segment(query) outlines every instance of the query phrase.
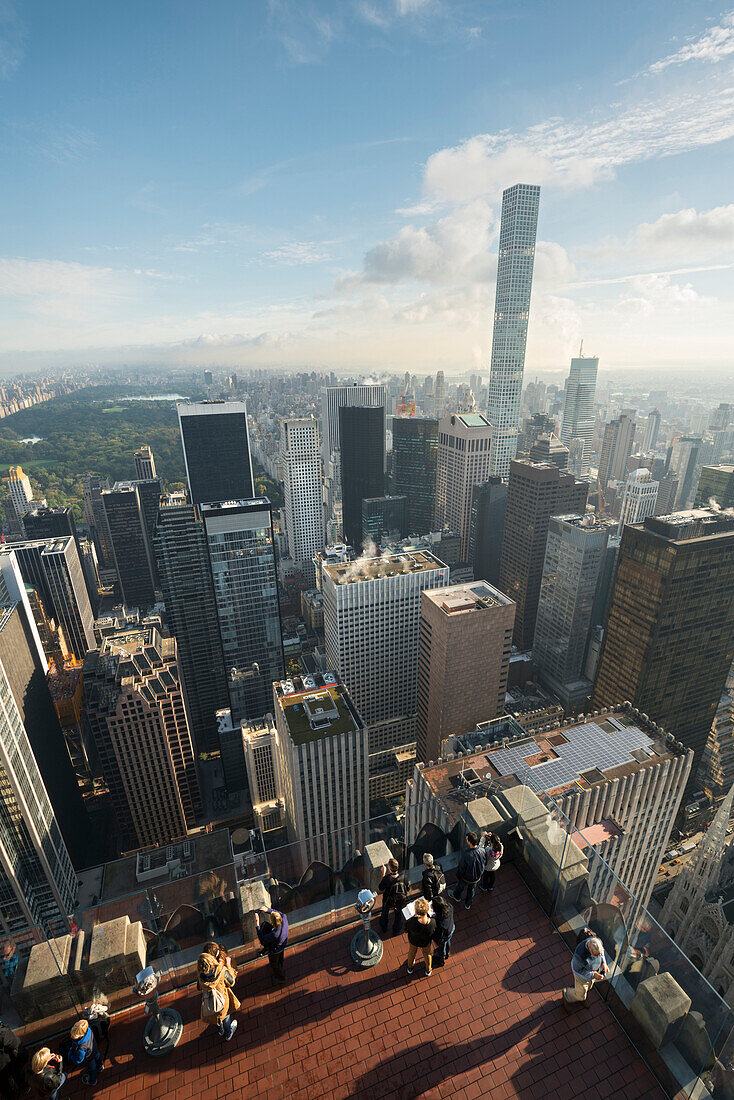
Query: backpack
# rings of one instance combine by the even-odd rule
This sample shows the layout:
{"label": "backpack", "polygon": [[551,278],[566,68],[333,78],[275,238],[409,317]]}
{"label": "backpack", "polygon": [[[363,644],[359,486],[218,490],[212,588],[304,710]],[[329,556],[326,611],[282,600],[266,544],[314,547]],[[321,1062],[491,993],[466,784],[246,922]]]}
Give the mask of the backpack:
{"label": "backpack", "polygon": [[407,901],[409,893],[409,887],[402,876],[395,884],[394,891],[395,906],[403,907]]}
{"label": "backpack", "polygon": [[436,865],[431,870],[426,880],[431,883],[432,898],[444,892],[446,888],[446,881],[445,876],[440,866]]}
{"label": "backpack", "polygon": [[225,1007],[226,1002],[224,995],[221,990],[213,986],[204,989],[202,995],[201,1016],[204,1020],[220,1014]]}

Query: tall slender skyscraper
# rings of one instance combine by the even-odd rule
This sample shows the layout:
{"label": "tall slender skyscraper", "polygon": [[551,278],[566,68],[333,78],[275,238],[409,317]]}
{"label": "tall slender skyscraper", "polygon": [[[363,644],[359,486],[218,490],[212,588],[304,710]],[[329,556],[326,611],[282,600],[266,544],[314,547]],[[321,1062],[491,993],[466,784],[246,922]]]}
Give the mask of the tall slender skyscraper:
{"label": "tall slender skyscraper", "polygon": [[380,497],[384,494],[385,472],[385,412],[383,407],[346,405],[339,408],[341,448],[341,473],[343,525],[344,539],[354,547],[360,547],[362,542],[362,499]]}
{"label": "tall slender skyscraper", "polygon": [[273,681],[283,678],[284,665],[275,556],[275,545],[270,504],[266,497],[201,505],[201,512],[206,532],[223,655],[228,682],[232,718],[236,723],[243,718],[260,717],[268,711],[271,702]]}
{"label": "tall slender skyscraper", "polygon": [[392,490],[395,495],[407,496],[408,527],[409,533],[418,535],[427,534],[432,528],[434,516],[438,436],[438,420],[430,418],[396,418],[392,422],[393,445],[392,474]]}
{"label": "tall slender skyscraper", "polygon": [[176,655],[176,638],[163,638],[155,628],[147,627],[108,636],[99,649],[87,655],[83,668],[87,715],[115,812],[115,824],[120,850],[166,844],[194,829],[203,811],[191,736]]}
{"label": "tall slender skyscraper", "polygon": [[678,488],[675,507],[684,508],[688,503],[694,492],[694,474],[702,441],[700,437],[692,436],[683,436],[674,442],[669,449],[668,456],[668,473],[673,474],[678,481]]}
{"label": "tall slender skyscraper", "polygon": [[734,654],[734,518],[708,509],[647,518],[641,526],[624,526],[615,580],[592,701],[594,709],[628,699],[679,738],[695,755],[691,774],[695,776]]}
{"label": "tall slender skyscraper", "polygon": [[655,450],[657,443],[661,421],[661,415],[659,409],[652,409],[648,415],[642,449],[645,454]]}
{"label": "tall slender skyscraper", "polygon": [[603,439],[598,471],[602,491],[606,489],[610,480],[623,480],[627,473],[627,461],[632,451],[636,426],[634,420],[626,413],[622,413],[619,417],[606,424]]}
{"label": "tall slender skyscraper", "polygon": [[586,357],[580,356],[571,360],[570,374],[566,385],[565,404],[560,439],[569,448],[573,439],[583,439],[583,452],[578,476],[584,477],[588,476],[594,428],[594,399],[599,359],[595,357]]}
{"label": "tall slender skyscraper", "polygon": [[102,492],[102,499],[107,517],[117,575],[122,598],[126,606],[147,609],[155,603],[154,577],[154,567],[141,496],[137,482],[117,482],[113,488]]}
{"label": "tall slender skyscraper", "polygon": [[229,705],[226,675],[204,525],[196,504],[163,505],[159,511],[154,537],[155,552],[166,611],[166,620],[178,644],[178,657],[195,746],[199,752],[218,748],[216,712]]}
{"label": "tall slender skyscraper", "polygon": [[211,400],[197,403],[181,404],[177,406],[190,500],[196,504],[228,500],[251,499],[254,495],[254,479],[250,449],[246,403],[242,401]]}
{"label": "tall slender skyscraper", "polygon": [[493,335],[487,416],[493,428],[492,462],[491,471],[493,475],[508,477],[510,462],[516,456],[522,387],[533,272],[540,190],[540,186],[518,184],[503,191]]}
{"label": "tall slender skyscraper", "polygon": [[581,481],[552,464],[536,464],[514,460],[510,467],[505,524],[500,570],[500,589],[516,602],[514,642],[523,651],[529,650],[533,644],[550,516],[583,512],[587,501],[588,483]]}
{"label": "tall slender skyscraper", "polygon": [[434,417],[439,421],[444,417],[446,409],[445,390],[445,378],[443,370],[438,370],[436,376],[434,406]]}
{"label": "tall slender skyscraper", "polygon": [[296,566],[308,579],[312,588],[315,583],[314,555],[325,548],[321,464],[317,421],[313,418],[285,419],[281,422],[281,449],[285,502],[285,522],[289,553]]}
{"label": "tall slender skyscraper", "polygon": [[491,452],[494,440],[493,429],[486,417],[477,413],[460,413],[445,417],[439,425],[439,440],[437,458],[436,495],[434,524],[438,530],[448,527],[460,535],[460,557],[463,562],[469,561],[470,549],[472,496],[475,484],[486,482],[490,472]]}
{"label": "tall slender skyscraper", "polygon": [[134,454],[134,458],[137,480],[153,480],[157,477],[154,457],[150,445],[144,444]]}
{"label": "tall slender skyscraper", "polygon": [[83,512],[84,520],[90,528],[96,548],[101,569],[115,569],[114,555],[106,513],[102,499],[102,492],[110,488],[109,479],[91,474],[87,472],[82,475],[84,497],[83,502]]}
{"label": "tall slender skyscraper", "polygon": [[474,570],[475,579],[483,579],[495,587],[499,586],[500,565],[506,513],[508,484],[498,477],[490,477],[486,482],[475,485],[472,494],[470,553],[469,559]]}

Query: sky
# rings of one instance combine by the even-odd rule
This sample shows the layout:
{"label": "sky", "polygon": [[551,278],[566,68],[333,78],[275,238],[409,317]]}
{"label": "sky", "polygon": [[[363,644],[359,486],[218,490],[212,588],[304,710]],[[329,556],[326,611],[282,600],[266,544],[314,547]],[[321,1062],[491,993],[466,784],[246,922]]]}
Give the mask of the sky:
{"label": "sky", "polygon": [[499,207],[503,188],[518,182],[542,185],[526,370],[565,369],[580,343],[608,369],[728,371],[734,352],[734,10],[706,0],[617,0],[614,5],[532,0],[194,0],[65,0],[0,0],[0,366],[5,370],[96,363],[258,366],[364,372],[489,370]]}

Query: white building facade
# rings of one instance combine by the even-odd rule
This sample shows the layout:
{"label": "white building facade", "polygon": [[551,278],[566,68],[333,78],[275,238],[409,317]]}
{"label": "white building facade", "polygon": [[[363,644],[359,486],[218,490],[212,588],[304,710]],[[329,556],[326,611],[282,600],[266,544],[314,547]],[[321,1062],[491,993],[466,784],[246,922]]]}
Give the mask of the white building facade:
{"label": "white building facade", "polygon": [[314,418],[283,419],[281,426],[281,449],[285,504],[285,522],[289,553],[297,569],[307,576],[311,584],[315,583],[313,556],[324,548],[324,523],[318,425]]}
{"label": "white building facade", "polygon": [[618,531],[621,535],[624,524],[640,524],[646,518],[655,514],[659,487],[659,482],[654,480],[649,470],[644,468],[631,471],[626,482],[621,507]]}
{"label": "white building facade", "polygon": [[437,457],[434,526],[439,531],[446,527],[459,533],[461,541],[461,561],[468,561],[471,530],[471,514],[473,490],[475,485],[486,481],[490,475],[494,440],[493,430],[487,418],[477,413],[457,413],[446,417],[439,423]]}

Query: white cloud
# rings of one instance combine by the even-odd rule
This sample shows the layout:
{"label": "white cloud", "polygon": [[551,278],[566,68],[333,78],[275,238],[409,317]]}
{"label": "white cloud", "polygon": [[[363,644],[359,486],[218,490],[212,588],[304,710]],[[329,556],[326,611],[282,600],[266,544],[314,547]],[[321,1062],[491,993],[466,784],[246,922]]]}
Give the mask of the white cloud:
{"label": "white cloud", "polygon": [[320,263],[330,259],[330,254],[324,246],[316,242],[305,242],[294,241],[285,244],[276,249],[264,252],[262,257],[290,266],[296,266]]}
{"label": "white cloud", "polygon": [[588,117],[573,121],[552,117],[519,133],[505,131],[474,136],[457,145],[437,151],[426,162],[422,189],[427,200],[436,203],[466,202],[478,198],[494,199],[510,182],[530,182],[572,189],[587,187],[613,178],[617,169],[626,164],[679,154],[734,137],[734,86],[709,85],[701,89],[649,100],[623,109],[617,108],[606,119]]}
{"label": "white cloud", "polygon": [[699,295],[690,283],[683,285],[673,283],[670,275],[656,274],[633,276],[628,282],[628,292],[620,299],[619,306],[623,313],[650,315],[661,312],[676,312],[713,301]]}
{"label": "white cloud", "polygon": [[12,0],[0,0],[0,79],[8,79],[16,72],[22,62],[25,53],[26,29]]}
{"label": "white cloud", "polygon": [[329,15],[311,0],[268,0],[268,9],[271,28],[280,41],[290,61],[296,64],[311,64],[320,62],[340,30],[341,22],[338,11]]}
{"label": "white cloud", "polygon": [[690,62],[716,63],[733,54],[734,54],[734,11],[730,11],[722,18],[721,22],[698,37],[690,39],[676,51],[652,64],[647,71],[655,74],[668,68]]}
{"label": "white cloud", "polygon": [[12,299],[42,315],[55,315],[63,317],[86,315],[93,305],[127,297],[132,291],[132,281],[127,274],[111,268],[54,260],[29,260],[21,258],[0,258],[0,298]]}
{"label": "white cloud", "polygon": [[623,258],[629,261],[635,259],[647,264],[659,259],[679,258],[681,262],[692,264],[730,255],[734,249],[734,203],[699,212],[694,208],[687,208],[663,215],[655,221],[639,225],[625,241],[612,240],[581,250],[585,260],[605,262]]}

